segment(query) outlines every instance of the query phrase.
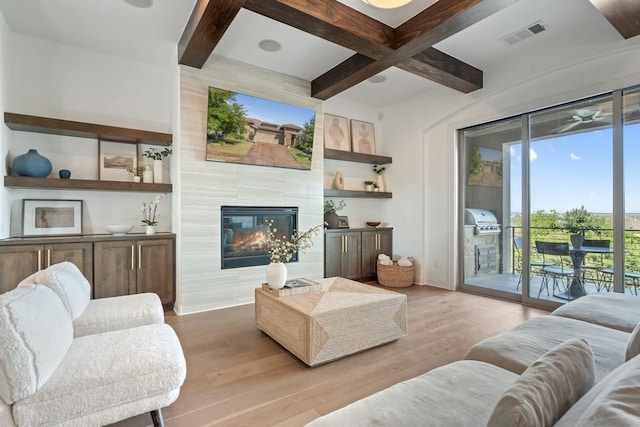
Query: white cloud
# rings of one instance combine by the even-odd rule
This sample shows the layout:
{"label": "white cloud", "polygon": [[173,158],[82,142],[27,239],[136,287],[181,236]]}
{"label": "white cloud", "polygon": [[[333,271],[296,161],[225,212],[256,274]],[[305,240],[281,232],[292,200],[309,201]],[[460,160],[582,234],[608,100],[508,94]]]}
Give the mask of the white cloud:
{"label": "white cloud", "polygon": [[576,153],[571,152],[570,157],[573,160],[579,160],[582,158],[575,154]]}
{"label": "white cloud", "polygon": [[530,161],[534,161],[538,158],[537,154],[533,148],[530,148],[530,152],[529,157],[530,157]]}

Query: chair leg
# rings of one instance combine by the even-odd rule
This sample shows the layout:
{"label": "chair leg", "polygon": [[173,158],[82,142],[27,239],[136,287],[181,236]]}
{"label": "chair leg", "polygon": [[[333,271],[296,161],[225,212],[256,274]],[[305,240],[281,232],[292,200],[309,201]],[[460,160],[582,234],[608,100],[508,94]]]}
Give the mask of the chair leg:
{"label": "chair leg", "polygon": [[154,427],[164,427],[164,423],[162,414],[161,409],[157,409],[150,412],[153,422]]}

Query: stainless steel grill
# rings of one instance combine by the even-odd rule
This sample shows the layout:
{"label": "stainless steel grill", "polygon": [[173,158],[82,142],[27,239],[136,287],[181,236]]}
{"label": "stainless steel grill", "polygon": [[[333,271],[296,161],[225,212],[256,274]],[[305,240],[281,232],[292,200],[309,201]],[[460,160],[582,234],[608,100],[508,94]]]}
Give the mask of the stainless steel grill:
{"label": "stainless steel grill", "polygon": [[501,231],[501,226],[497,222],[497,218],[490,210],[484,209],[465,209],[465,225],[475,225],[475,235],[484,235],[499,234]]}

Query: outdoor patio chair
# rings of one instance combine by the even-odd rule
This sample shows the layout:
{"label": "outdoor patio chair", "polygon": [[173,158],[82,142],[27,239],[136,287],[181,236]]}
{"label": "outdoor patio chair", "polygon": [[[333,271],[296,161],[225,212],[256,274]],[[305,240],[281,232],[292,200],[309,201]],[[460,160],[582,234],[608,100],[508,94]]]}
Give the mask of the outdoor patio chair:
{"label": "outdoor patio chair", "polygon": [[[518,290],[522,280],[522,256],[521,252],[522,248],[522,237],[514,237],[514,244],[516,257],[516,261],[514,267],[514,271],[519,271],[520,274],[517,285],[516,290]],[[530,280],[533,274],[542,275],[542,268],[549,266],[553,266],[556,264],[551,261],[546,261],[543,256],[542,261],[530,260]],[[520,266],[518,270],[516,270],[516,266]]]}
{"label": "outdoor patio chair", "polygon": [[[543,289],[546,289],[548,296],[549,294],[548,285],[551,280],[553,284],[553,292],[557,291],[562,292],[567,290],[574,274],[573,268],[569,267],[570,261],[565,261],[565,257],[569,258],[570,254],[569,243],[536,241],[535,243],[537,252],[541,254],[543,259],[543,263],[548,262],[554,259],[559,261],[551,265],[546,265],[541,268],[542,280],[538,295],[538,299]],[[559,288],[561,283],[564,283],[564,289]]]}
{"label": "outdoor patio chair", "polygon": [[[606,254],[602,253],[598,254],[590,254],[586,256],[582,269],[582,273],[583,282],[595,283],[597,292],[604,290],[608,293],[611,289],[612,280],[610,280],[610,276],[603,272],[605,268],[604,262]],[[582,247],[611,248],[611,240],[585,239],[582,244]]]}

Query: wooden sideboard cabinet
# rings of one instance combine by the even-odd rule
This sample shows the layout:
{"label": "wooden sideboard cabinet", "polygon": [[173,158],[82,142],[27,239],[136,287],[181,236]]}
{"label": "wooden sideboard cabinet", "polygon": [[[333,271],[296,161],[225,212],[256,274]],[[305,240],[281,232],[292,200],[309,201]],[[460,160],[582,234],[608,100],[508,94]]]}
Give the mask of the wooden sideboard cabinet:
{"label": "wooden sideboard cabinet", "polygon": [[17,244],[6,246],[0,246],[0,294],[16,287],[19,282],[30,275],[53,264],[64,261],[73,262],[82,272],[91,284],[93,281],[93,248],[91,242],[51,243],[37,243],[31,244]]}
{"label": "wooden sideboard cabinet", "polygon": [[163,304],[173,304],[175,295],[174,264],[174,239],[140,239],[138,240],[125,240],[103,241],[94,243],[94,282],[95,298],[109,297],[147,292],[157,293]]}
{"label": "wooden sideboard cabinet", "polygon": [[152,292],[158,294],[163,304],[168,305],[173,304],[175,297],[175,235],[168,233],[159,233],[153,236],[147,236],[143,234],[128,234],[124,236],[99,235],[35,238],[13,238],[0,241],[0,294],[16,287],[20,281],[37,271],[59,262],[68,261],[76,264],[92,285],[92,298],[100,298],[146,292]]}
{"label": "wooden sideboard cabinet", "polygon": [[339,276],[355,280],[370,279],[376,277],[376,262],[378,254],[383,253],[392,256],[392,228],[368,228],[366,229],[337,229],[325,230],[325,277]]}

